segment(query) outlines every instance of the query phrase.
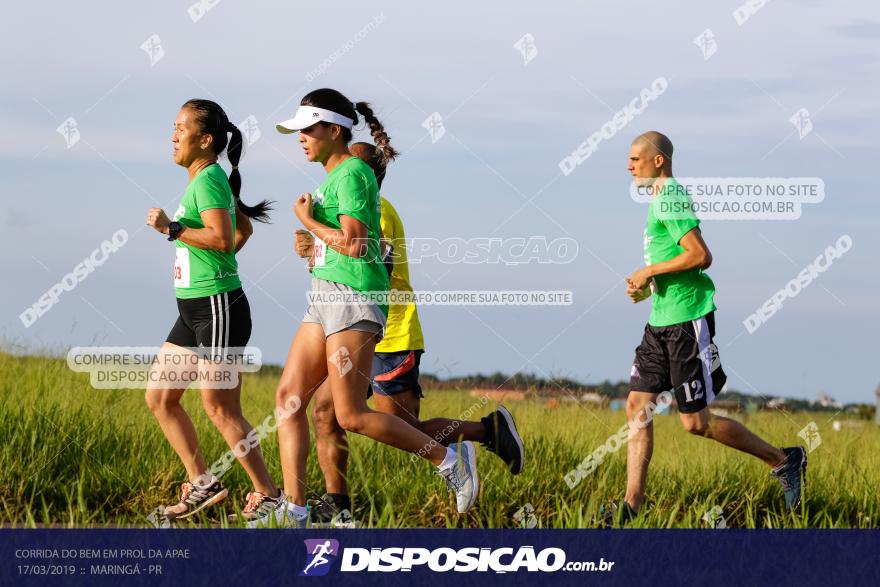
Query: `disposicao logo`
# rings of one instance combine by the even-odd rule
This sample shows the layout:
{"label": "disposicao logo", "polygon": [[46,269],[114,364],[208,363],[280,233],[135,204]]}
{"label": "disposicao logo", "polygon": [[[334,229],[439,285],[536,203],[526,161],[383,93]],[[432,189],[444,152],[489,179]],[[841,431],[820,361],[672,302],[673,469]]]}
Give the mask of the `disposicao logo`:
{"label": "disposicao logo", "polygon": [[339,554],[339,544],[337,540],[331,539],[304,539],[307,555],[306,564],[299,576],[322,576],[327,574],[331,567],[333,559]]}

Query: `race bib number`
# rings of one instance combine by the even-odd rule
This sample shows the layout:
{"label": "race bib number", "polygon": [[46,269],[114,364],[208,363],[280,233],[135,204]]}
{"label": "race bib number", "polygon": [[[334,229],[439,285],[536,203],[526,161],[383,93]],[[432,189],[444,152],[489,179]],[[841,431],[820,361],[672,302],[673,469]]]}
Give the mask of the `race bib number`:
{"label": "race bib number", "polygon": [[326,244],[319,238],[315,237],[314,250],[314,266],[324,266],[326,262]]}
{"label": "race bib number", "polygon": [[190,287],[190,273],[189,250],[184,247],[177,247],[176,251],[174,269],[174,286],[177,288],[186,288]]}

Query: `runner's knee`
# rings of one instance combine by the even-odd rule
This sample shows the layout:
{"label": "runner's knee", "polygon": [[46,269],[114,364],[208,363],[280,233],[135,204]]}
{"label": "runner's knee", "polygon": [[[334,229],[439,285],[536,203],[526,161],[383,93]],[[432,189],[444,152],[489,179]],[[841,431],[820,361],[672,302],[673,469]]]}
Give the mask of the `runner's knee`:
{"label": "runner's knee", "polygon": [[317,436],[329,436],[339,431],[340,427],[337,421],[334,407],[331,401],[321,401],[316,399],[313,411],[313,420]]}
{"label": "runner's knee", "polygon": [[640,413],[643,412],[650,402],[650,396],[642,397],[642,394],[631,393],[627,396],[626,405],[626,410],[627,418],[631,420]]}
{"label": "runner's knee", "polygon": [[150,410],[155,414],[166,413],[180,406],[179,398],[173,395],[154,390],[148,390],[145,394],[145,401]]}
{"label": "runner's knee", "polygon": [[339,411],[336,412],[336,418],[339,425],[345,430],[352,433],[360,434],[364,427],[365,423],[365,413],[352,410],[346,410],[341,412]]}
{"label": "runner's knee", "polygon": [[695,414],[690,417],[682,417],[682,424],[684,428],[688,433],[699,436],[708,436],[709,424],[708,418],[703,418],[696,414]]}
{"label": "runner's knee", "polygon": [[206,413],[213,423],[217,425],[233,420],[239,419],[242,415],[240,405],[210,400],[204,400],[203,405]]}
{"label": "runner's knee", "polygon": [[[280,382],[277,388],[275,397],[276,403],[276,409],[287,410],[289,405],[295,404],[297,396],[302,399],[300,395],[292,385]],[[289,419],[295,421],[301,421],[306,418],[306,409],[298,409],[288,416]]]}

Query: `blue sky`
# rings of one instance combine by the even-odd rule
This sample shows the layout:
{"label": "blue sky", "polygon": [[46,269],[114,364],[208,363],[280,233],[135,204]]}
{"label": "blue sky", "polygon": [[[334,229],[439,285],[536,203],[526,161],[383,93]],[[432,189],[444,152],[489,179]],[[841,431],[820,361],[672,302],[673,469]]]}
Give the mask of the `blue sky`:
{"label": "blue sky", "polygon": [[[427,343],[422,370],[443,375],[520,371],[592,381],[626,378],[649,308],[626,299],[622,278],[640,266],[645,208],[629,199],[626,159],[631,138],[651,128],[667,133],[676,145],[675,173],[682,176],[821,177],[826,185],[826,201],[806,207],[797,221],[710,221],[702,229],[716,261],[710,271],[718,289],[717,340],[731,386],[746,392],[811,398],[823,391],[843,401],[871,401],[879,376],[870,367],[878,353],[877,203],[868,186],[877,155],[880,9],[870,2],[769,2],[739,26],[733,16],[739,2],[620,3],[595,1],[580,7],[449,2],[432,8],[405,2],[311,10],[286,2],[248,3],[220,0],[194,22],[183,3],[92,3],[91,8],[17,6],[3,19],[1,168],[4,184],[0,257],[8,272],[0,331],[7,344],[58,350],[74,344],[159,345],[177,316],[169,274],[174,252],[158,233],[142,228],[146,210],[155,204],[174,211],[187,177],[171,160],[170,129],[178,108],[190,96],[219,100],[235,122],[254,115],[262,133],[241,161],[245,202],[269,197],[280,203],[271,226],[260,226],[238,260],[255,319],[252,342],[269,362],[282,362],[304,309],[309,277],[291,251],[294,197],[319,185],[324,171],[304,160],[294,137],[276,134],[273,123],[292,115],[304,92],[334,86],[354,100],[370,100],[402,155],[391,167],[382,193],[396,205],[410,237],[570,237],[579,241],[579,256],[568,265],[446,265],[432,260],[410,268],[416,289],[563,289],[575,292],[571,307],[491,308],[424,307],[420,313]],[[28,329],[17,316],[119,228],[129,231],[128,243]],[[752,335],[741,322],[843,234],[851,236],[853,248]],[[669,89],[567,177],[557,163],[656,78],[666,77]],[[809,109],[814,130],[801,139],[789,119],[800,107]],[[447,133],[434,143],[421,123],[434,111],[441,114]],[[69,149],[56,127],[73,116],[82,139]],[[718,49],[707,61],[693,40],[710,28]],[[513,44],[530,33],[538,53],[527,63]],[[154,65],[141,44],[157,34],[164,54]],[[306,76],[333,55],[333,63],[311,82]]]}

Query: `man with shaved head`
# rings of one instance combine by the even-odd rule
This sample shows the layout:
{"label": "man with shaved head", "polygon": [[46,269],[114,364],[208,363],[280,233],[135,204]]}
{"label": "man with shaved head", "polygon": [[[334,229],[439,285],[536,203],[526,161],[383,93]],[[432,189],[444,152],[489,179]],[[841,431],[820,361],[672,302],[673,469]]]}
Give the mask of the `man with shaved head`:
{"label": "man with shaved head", "polygon": [[627,456],[627,487],[624,502],[614,502],[602,515],[601,523],[624,522],[636,516],[643,504],[648,467],[653,451],[653,412],[658,404],[669,404],[674,393],[683,427],[690,433],[711,439],[764,460],[783,487],[786,511],[796,511],[800,506],[805,483],[806,453],[802,447],[776,448],[755,435],[737,421],[710,414],[708,406],[727,382],[713,340],[715,332],[714,283],[705,272],[712,262],[712,256],[704,240],[688,193],[672,176],[673,145],[668,137],[654,130],[638,136],[631,145],[628,168],[638,186],[651,195],[644,237],[645,266],[626,278],[628,296],[636,303],[651,298],[652,309],[641,343],[636,349],[626,407],[630,428]]}
{"label": "man with shaved head", "polygon": [[[663,173],[662,177],[671,177],[672,173],[671,166],[672,166],[673,146],[671,140],[665,135],[656,131],[649,131],[635,138],[632,144],[634,148],[638,145],[639,150],[648,158],[652,159],[658,155],[663,156]],[[630,160],[632,161],[632,155]]]}

